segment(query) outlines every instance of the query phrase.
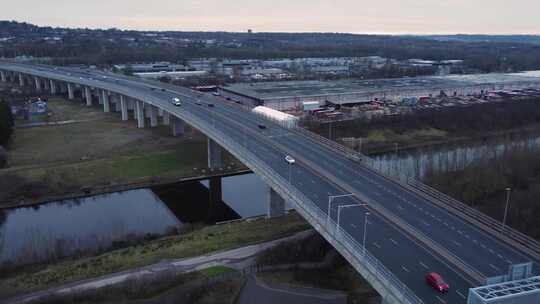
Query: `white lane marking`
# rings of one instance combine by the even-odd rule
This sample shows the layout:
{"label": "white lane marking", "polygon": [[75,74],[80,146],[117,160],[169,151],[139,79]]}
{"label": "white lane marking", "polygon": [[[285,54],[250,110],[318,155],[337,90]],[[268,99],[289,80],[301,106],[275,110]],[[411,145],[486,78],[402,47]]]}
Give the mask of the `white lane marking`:
{"label": "white lane marking", "polygon": [[512,264],[512,261],[511,261],[507,259],[505,260],[508,264]]}
{"label": "white lane marking", "polygon": [[497,271],[500,271],[500,269],[494,265],[490,263],[489,266]]}
{"label": "white lane marking", "polygon": [[431,225],[425,221],[422,220],[422,222],[424,225],[429,227]]}
{"label": "white lane marking", "polygon": [[436,296],[436,297],[441,303],[446,304],[446,300],[445,302],[443,299],[438,296]]}
{"label": "white lane marking", "polygon": [[420,262],[420,265],[426,269],[429,269],[429,267],[425,264],[422,262]]}
{"label": "white lane marking", "polygon": [[503,259],[503,256],[501,254],[497,254],[497,258],[498,257],[501,259]]}
{"label": "white lane marking", "polygon": [[372,244],[376,247],[380,249],[381,247],[378,243],[374,242]]}
{"label": "white lane marking", "polygon": [[456,290],[456,292],[461,298],[466,299],[466,296],[462,294],[459,290]]}
{"label": "white lane marking", "polygon": [[401,205],[397,205],[397,208],[400,210],[404,210],[404,209]]}
{"label": "white lane marking", "polygon": [[352,224],[350,225],[354,228],[356,228],[358,227],[354,224]]}
{"label": "white lane marking", "polygon": [[398,244],[396,241],[391,238],[389,240],[395,245],[397,246]]}
{"label": "white lane marking", "polygon": [[458,246],[460,246],[461,248],[462,244],[454,240],[452,242]]}
{"label": "white lane marking", "polygon": [[410,270],[406,268],[406,267],[402,265],[403,266],[401,266],[404,271],[409,272],[410,272]]}

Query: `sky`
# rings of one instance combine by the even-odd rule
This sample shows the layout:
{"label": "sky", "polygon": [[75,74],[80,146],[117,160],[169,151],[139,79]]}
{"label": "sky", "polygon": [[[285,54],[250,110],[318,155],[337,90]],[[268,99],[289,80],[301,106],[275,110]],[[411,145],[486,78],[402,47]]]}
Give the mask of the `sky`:
{"label": "sky", "polygon": [[5,0],[0,11],[0,20],[13,20],[41,25],[68,27],[113,28],[144,30],[212,31],[246,31],[250,29],[256,32],[338,32],[361,33],[414,34],[540,34],[540,0],[266,0],[108,0]]}

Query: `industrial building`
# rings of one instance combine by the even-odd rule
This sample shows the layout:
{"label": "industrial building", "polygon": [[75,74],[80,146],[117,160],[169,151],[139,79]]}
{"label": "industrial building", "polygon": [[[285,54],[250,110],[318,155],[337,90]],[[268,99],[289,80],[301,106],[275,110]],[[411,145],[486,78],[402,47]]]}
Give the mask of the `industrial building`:
{"label": "industrial building", "polygon": [[225,97],[248,105],[257,106],[261,105],[280,110],[301,110],[305,101],[317,101],[321,106],[328,105],[351,105],[364,103],[376,100],[392,101],[397,103],[412,97],[419,98],[423,96],[436,96],[443,92],[449,96],[456,96],[486,92],[497,90],[510,90],[526,88],[540,88],[540,71],[531,71],[529,72],[506,74],[500,73],[440,76],[430,76],[409,78],[362,80],[312,81],[295,81],[244,83],[234,84],[219,88],[219,93]]}

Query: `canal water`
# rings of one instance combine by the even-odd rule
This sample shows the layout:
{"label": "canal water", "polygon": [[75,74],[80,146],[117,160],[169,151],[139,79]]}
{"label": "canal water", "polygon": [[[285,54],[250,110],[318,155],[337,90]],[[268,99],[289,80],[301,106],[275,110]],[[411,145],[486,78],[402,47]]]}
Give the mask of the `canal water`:
{"label": "canal water", "polygon": [[462,169],[476,160],[487,157],[489,158],[500,157],[508,151],[518,148],[540,148],[540,135],[536,134],[517,134],[500,137],[495,137],[473,142],[463,142],[431,146],[427,147],[402,151],[394,152],[372,155],[373,165],[378,170],[390,175],[394,175],[398,172],[423,181],[428,173],[434,173],[454,171]]}
{"label": "canal water", "polygon": [[[208,180],[187,182],[144,189],[94,196],[79,199],[53,202],[34,207],[29,207],[0,211],[0,268],[6,263],[18,265],[43,261],[76,254],[80,252],[96,252],[126,242],[181,231],[183,226],[193,223],[212,223],[262,215],[266,213],[267,188],[263,181],[253,173],[222,178],[221,187],[216,194],[223,199],[210,203],[213,192],[209,189],[212,182]],[[498,155],[516,146],[540,147],[540,136],[536,136],[512,136],[469,143],[451,144],[373,156],[375,166],[386,172],[391,173],[396,170],[421,179],[430,171],[439,172],[460,169],[486,154]]]}
{"label": "canal water", "polygon": [[99,251],[124,242],[132,241],[181,231],[184,225],[195,223],[212,223],[250,217],[265,214],[266,210],[265,200],[267,191],[266,186],[260,178],[253,174],[224,177],[221,184],[222,200],[210,205],[210,193],[208,180],[179,183],[147,189],[132,190],[77,199],[52,202],[34,207],[26,207],[0,211],[0,264],[19,265],[49,260],[72,255],[82,252],[86,253]]}

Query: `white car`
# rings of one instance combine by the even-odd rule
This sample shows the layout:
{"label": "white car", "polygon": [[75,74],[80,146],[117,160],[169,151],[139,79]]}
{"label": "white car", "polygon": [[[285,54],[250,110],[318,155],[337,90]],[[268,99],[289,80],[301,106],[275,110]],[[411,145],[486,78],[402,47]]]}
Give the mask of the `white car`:
{"label": "white car", "polygon": [[288,155],[285,157],[286,162],[290,163],[288,164],[293,164],[295,163],[295,159],[292,157]]}
{"label": "white car", "polygon": [[176,98],[173,98],[172,104],[176,106],[181,106],[181,102],[179,98],[175,97]]}

